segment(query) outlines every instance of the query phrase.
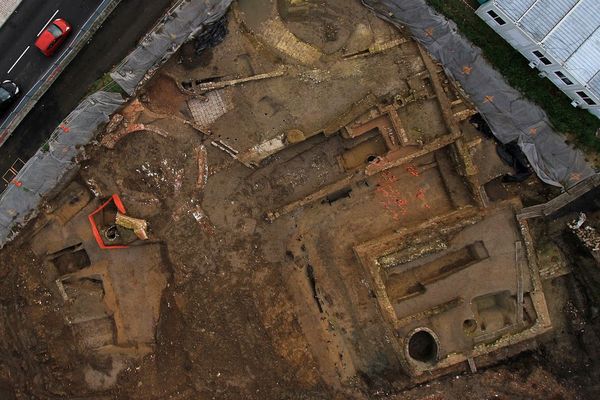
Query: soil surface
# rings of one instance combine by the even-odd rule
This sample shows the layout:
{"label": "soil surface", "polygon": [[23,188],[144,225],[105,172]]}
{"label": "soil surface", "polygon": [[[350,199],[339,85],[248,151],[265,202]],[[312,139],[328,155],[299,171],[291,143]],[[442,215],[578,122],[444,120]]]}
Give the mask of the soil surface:
{"label": "soil surface", "polygon": [[[386,105],[412,98],[398,113],[411,140],[428,141],[447,133],[438,103],[427,93],[417,100],[409,79],[426,71],[417,47],[406,35],[374,17],[356,0],[282,0],[278,1],[240,0],[228,15],[228,37],[220,44],[196,55],[193,42],[185,45],[119,113],[123,116],[113,148],[101,140],[114,132],[99,132],[99,141],[87,146],[79,169],[54,198],[46,199],[40,212],[0,254],[0,399],[398,399],[421,400],[494,399],[595,399],[600,396],[598,262],[566,225],[585,210],[589,227],[600,228],[600,210],[596,201],[577,202],[551,218],[536,218],[529,221],[553,330],[533,339],[474,359],[475,369],[465,363],[415,380],[404,370],[368,274],[357,259],[353,246],[419,224],[463,206],[476,205],[449,145],[376,175],[363,177],[350,185],[269,220],[268,216],[364,168],[387,149],[377,133],[369,132],[359,139],[344,137],[343,133],[323,134],[324,127],[371,93]],[[495,144],[462,122],[465,137],[492,206],[517,195],[525,206],[546,202],[559,194],[532,176],[523,183],[503,183],[501,176],[511,170],[495,155]],[[92,234],[86,215],[117,193],[131,216],[147,221],[148,242],[131,237],[130,249],[100,250]],[[109,274],[80,286],[102,318],[93,319],[88,338],[81,336],[81,324],[71,318],[76,301],[66,299],[56,282],[104,262]],[[207,93],[199,89],[204,82],[223,82],[281,69],[284,75],[229,86]],[[240,162],[241,156],[281,140],[284,146],[250,167]],[[72,243],[82,243],[88,250],[57,258],[57,251],[71,251]],[[265,34],[277,30],[282,40],[273,43]],[[373,44],[394,43],[379,54]],[[110,332],[98,342],[101,328]],[[122,336],[139,328],[140,335]],[[445,80],[448,95],[455,89]],[[508,233],[497,231],[499,241]]]}

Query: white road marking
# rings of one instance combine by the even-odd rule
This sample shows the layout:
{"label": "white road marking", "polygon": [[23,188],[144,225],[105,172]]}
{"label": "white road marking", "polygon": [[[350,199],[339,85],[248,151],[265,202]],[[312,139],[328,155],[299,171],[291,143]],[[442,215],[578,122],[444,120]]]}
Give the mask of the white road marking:
{"label": "white road marking", "polygon": [[11,67],[8,71],[7,73],[10,73],[12,70],[25,54],[29,49],[30,47],[29,45],[23,52],[20,56]]}
{"label": "white road marking", "polygon": [[58,8],[52,16],[42,28],[37,35],[38,38],[44,30],[52,21],[57,14],[58,14],[59,11]]}

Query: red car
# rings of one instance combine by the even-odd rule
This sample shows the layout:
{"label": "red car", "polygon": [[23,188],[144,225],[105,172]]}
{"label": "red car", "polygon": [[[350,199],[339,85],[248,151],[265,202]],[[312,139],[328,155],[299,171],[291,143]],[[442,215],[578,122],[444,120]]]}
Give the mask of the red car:
{"label": "red car", "polygon": [[59,18],[50,23],[41,33],[35,43],[35,46],[45,55],[49,57],[53,55],[70,33],[72,29],[71,25],[63,19]]}

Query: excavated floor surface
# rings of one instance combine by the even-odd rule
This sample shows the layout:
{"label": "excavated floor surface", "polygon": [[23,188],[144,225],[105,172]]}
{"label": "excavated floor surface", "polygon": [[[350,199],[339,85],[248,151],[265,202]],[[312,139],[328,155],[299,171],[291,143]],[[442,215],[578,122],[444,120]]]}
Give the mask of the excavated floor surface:
{"label": "excavated floor surface", "polygon": [[[409,37],[368,12],[358,1],[239,0],[228,15],[228,35],[222,43],[197,55],[188,43],[145,85],[139,96],[118,113],[125,118],[99,135],[99,142],[87,147],[79,170],[45,204],[42,211],[0,255],[0,399],[360,399],[375,398],[429,400],[474,399],[591,399],[598,394],[598,327],[584,281],[568,268],[573,245],[562,233],[571,214],[554,221],[532,220],[529,225],[541,270],[566,269],[566,273],[542,272],[544,292],[553,329],[535,338],[476,358],[476,373],[465,362],[416,380],[406,373],[368,270],[357,259],[354,246],[410,228],[457,209],[481,206],[468,184],[475,178],[485,189],[490,207],[499,207],[518,196],[524,205],[542,203],[557,194],[532,177],[522,183],[500,183],[501,175],[512,172],[496,155],[494,142],[478,133],[460,114],[470,107],[437,66],[432,76],[417,45]],[[375,106],[341,124],[330,136],[323,130],[371,94],[381,104],[396,104],[411,153],[451,132],[431,83],[438,77],[462,133],[460,138],[373,175],[364,172],[370,162],[391,157],[385,137],[372,130],[353,140],[340,134],[360,115],[375,117]],[[147,220],[149,241],[134,241],[128,249],[100,249],[87,216],[113,194],[119,195],[129,215]],[[506,208],[500,223],[481,224],[491,249],[509,255],[519,230]],[[283,73],[203,93],[202,84],[218,83],[275,71]],[[457,167],[455,146],[463,146],[476,168],[473,176]],[[286,207],[348,177],[350,183],[293,208]],[[498,261],[489,262],[499,281],[507,280]],[[454,291],[438,280],[439,292]],[[480,273],[470,284],[485,285]],[[590,223],[598,224],[598,212],[590,214]],[[442,301],[434,296],[425,298],[425,304]]]}

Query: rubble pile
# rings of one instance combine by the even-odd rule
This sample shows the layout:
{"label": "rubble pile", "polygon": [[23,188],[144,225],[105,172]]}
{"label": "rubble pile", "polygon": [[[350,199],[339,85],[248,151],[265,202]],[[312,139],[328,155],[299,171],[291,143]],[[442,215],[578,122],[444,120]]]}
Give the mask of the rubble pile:
{"label": "rubble pile", "polygon": [[568,226],[571,230],[580,240],[585,247],[596,257],[600,257],[600,234],[597,229],[590,225],[586,223],[586,214],[580,212],[578,218],[569,223]]}

